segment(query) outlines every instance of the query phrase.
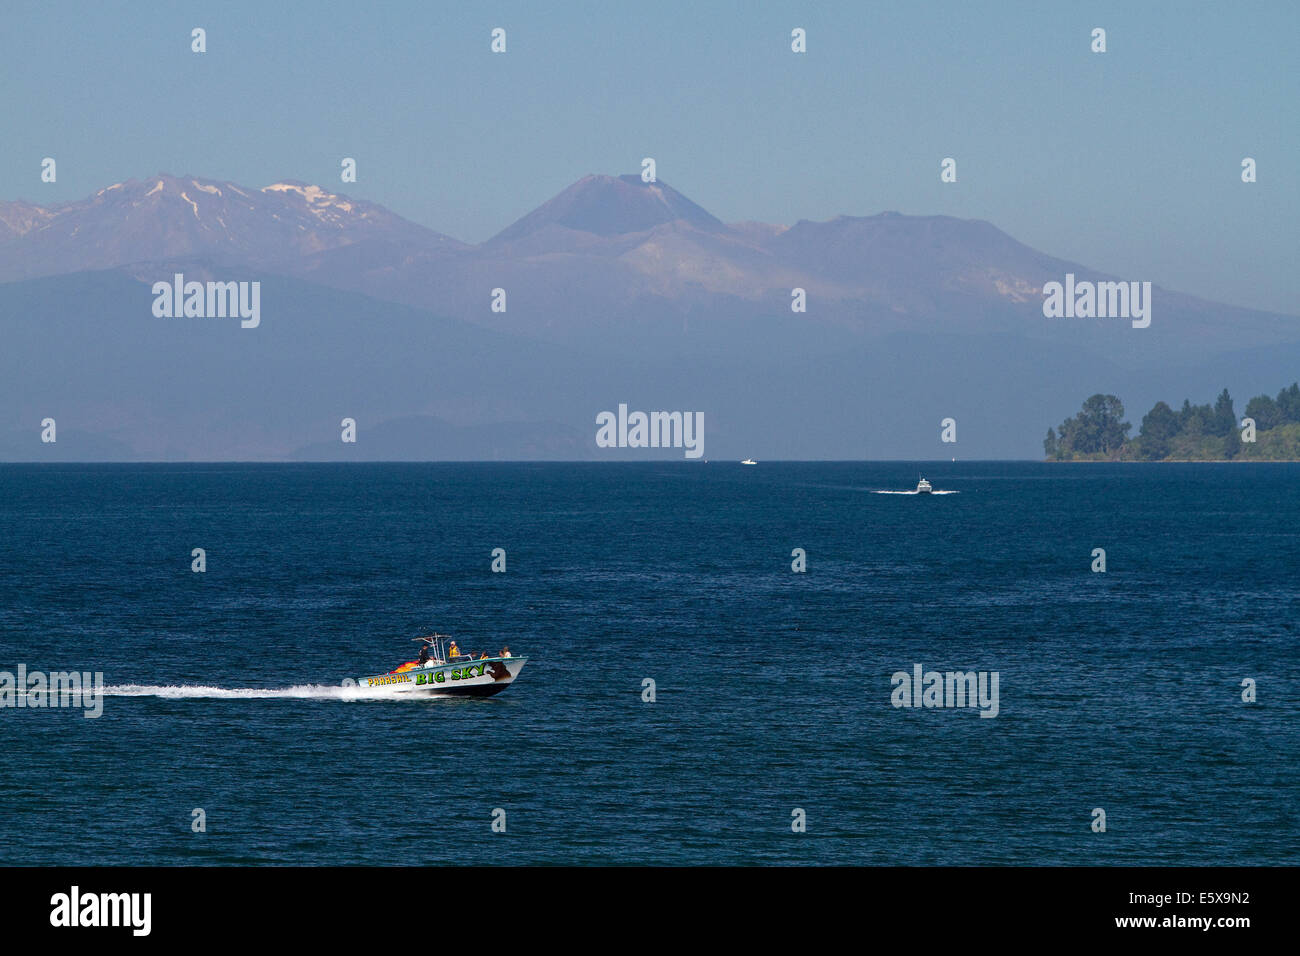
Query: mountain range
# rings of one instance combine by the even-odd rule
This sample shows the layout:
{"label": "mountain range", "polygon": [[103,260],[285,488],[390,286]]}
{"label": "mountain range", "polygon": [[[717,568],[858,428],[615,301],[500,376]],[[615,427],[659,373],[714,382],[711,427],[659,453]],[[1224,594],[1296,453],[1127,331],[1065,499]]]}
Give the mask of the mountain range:
{"label": "mountain range", "polygon": [[[1126,319],[1044,318],[1042,286],[1049,281],[1142,281],[1142,273],[1112,277],[1031,249],[985,221],[893,213],[794,224],[724,223],[664,182],[644,183],[638,175],[584,177],[482,244],[462,243],[372,203],[290,179],[259,189],[199,177],[162,174],[108,186],[87,199],[51,206],[21,201],[0,203],[0,460],[583,458],[683,457],[680,451],[596,448],[595,415],[624,403],[643,410],[703,411],[707,458],[1040,458],[1042,432],[1095,391],[1123,392],[1139,409],[1171,394],[1199,395],[1228,381],[1242,400],[1276,381],[1293,379],[1300,364],[1300,322],[1294,317],[1232,307],[1155,287],[1150,328],[1134,329]],[[189,281],[259,281],[262,322],[253,330],[227,319],[155,317],[152,286],[180,273]],[[38,425],[47,416],[59,422],[58,442],[41,444]],[[343,417],[359,422],[356,445],[338,441]],[[957,420],[957,444],[940,442],[940,419]],[[803,290],[806,311],[791,311],[795,289]]]}

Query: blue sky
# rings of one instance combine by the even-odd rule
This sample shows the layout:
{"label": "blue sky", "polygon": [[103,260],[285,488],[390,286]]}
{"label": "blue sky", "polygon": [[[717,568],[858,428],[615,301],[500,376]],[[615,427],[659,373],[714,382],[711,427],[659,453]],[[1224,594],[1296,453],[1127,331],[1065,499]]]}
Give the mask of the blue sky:
{"label": "blue sky", "polygon": [[[1300,290],[1300,77],[1293,45],[1300,34],[1300,3],[674,3],[395,3],[6,3],[0,47],[0,198],[54,202],[80,198],[114,182],[166,170],[259,185],[298,178],[382,203],[402,215],[470,242],[492,235],[584,174],[635,172],[643,155],[656,158],[659,176],[724,220],[787,222],[890,211],[987,219],[1032,247],[1106,271],[1231,303],[1294,313]],[[796,25],[808,30],[808,54],[791,54],[788,35]],[[950,155],[958,162],[958,183],[940,184],[939,162]],[[1240,161],[1247,155],[1258,161],[1259,183],[1240,183]],[[190,53],[189,35],[195,25],[208,30],[208,53]],[[339,160],[357,158],[358,183],[339,183]],[[507,29],[508,53],[489,53],[489,31]],[[40,183],[40,159],[58,161],[58,183]],[[1088,50],[1093,27],[1107,29],[1107,54]]]}

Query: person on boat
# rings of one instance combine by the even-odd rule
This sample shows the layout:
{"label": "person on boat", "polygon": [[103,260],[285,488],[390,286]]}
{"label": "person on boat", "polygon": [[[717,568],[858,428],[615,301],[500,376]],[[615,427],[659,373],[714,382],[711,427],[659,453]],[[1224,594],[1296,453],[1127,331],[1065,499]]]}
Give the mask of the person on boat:
{"label": "person on boat", "polygon": [[422,665],[429,660],[429,648],[428,644],[423,644],[420,649],[418,657],[418,663]]}
{"label": "person on boat", "polygon": [[450,659],[455,659],[462,656],[457,644],[454,640],[450,645],[448,651]]}
{"label": "person on boat", "polygon": [[501,652],[499,656],[504,658],[508,658],[512,656],[507,645]]}

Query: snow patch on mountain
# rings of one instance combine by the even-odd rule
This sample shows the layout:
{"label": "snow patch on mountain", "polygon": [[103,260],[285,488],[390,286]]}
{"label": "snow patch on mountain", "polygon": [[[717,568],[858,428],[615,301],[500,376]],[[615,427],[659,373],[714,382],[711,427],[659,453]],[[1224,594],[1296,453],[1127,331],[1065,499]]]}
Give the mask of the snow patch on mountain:
{"label": "snow patch on mountain", "polygon": [[335,194],[325,191],[318,186],[291,182],[280,182],[263,188],[263,193],[277,193],[283,195],[294,194],[301,198],[318,220],[343,228],[344,224],[337,212],[352,213],[355,208],[354,204]]}
{"label": "snow patch on mountain", "polygon": [[293,192],[297,194],[310,204],[320,203],[330,205],[340,205],[338,196],[327,192],[316,185],[305,185],[293,183],[276,183],[263,188],[263,192]]}

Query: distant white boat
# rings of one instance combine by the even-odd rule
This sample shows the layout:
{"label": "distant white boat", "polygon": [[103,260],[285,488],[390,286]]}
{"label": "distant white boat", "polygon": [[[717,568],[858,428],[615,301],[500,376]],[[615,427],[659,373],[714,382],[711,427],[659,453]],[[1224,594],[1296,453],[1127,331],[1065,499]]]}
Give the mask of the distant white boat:
{"label": "distant white boat", "polygon": [[740,463],[743,465],[755,465],[758,463],[751,458],[747,458]]}
{"label": "distant white boat", "polygon": [[922,477],[919,481],[915,493],[920,494],[927,494],[932,493],[932,484]]}

